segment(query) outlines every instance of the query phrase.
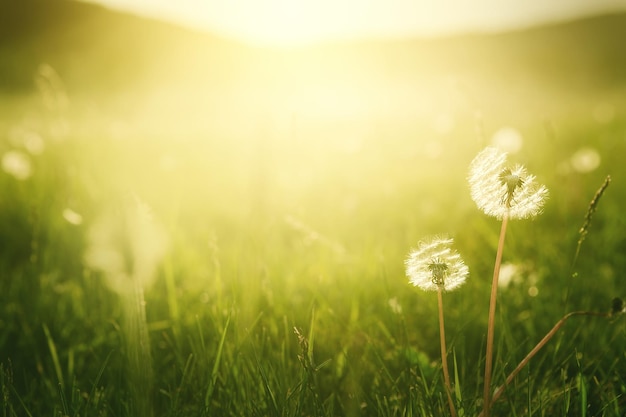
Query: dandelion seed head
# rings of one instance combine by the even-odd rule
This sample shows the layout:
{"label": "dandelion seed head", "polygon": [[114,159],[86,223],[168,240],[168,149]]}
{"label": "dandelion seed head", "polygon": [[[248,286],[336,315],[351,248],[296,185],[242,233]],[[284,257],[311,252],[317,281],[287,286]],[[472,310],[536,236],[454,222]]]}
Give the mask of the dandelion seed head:
{"label": "dandelion seed head", "polygon": [[517,189],[522,187],[524,184],[524,180],[525,172],[523,167],[519,166],[512,170],[507,167],[503,169],[499,176],[500,183],[506,187],[506,191],[502,198],[502,203],[509,207],[513,201],[513,197]]}
{"label": "dandelion seed head", "polygon": [[535,176],[527,173],[526,168],[521,165],[517,165],[512,168],[507,165],[507,155],[493,147],[487,147],[477,155],[471,163],[468,179],[472,198],[479,208],[488,215],[501,219],[506,213],[510,219],[516,219],[533,217],[540,213],[548,194],[547,188],[537,183]]}
{"label": "dandelion seed head", "polygon": [[436,291],[441,290],[450,291],[456,289],[464,283],[469,273],[469,268],[466,266],[461,257],[452,247],[453,239],[444,236],[442,237],[438,236],[420,242],[417,249],[412,250],[405,262],[406,274],[411,284],[419,287],[425,291]]}

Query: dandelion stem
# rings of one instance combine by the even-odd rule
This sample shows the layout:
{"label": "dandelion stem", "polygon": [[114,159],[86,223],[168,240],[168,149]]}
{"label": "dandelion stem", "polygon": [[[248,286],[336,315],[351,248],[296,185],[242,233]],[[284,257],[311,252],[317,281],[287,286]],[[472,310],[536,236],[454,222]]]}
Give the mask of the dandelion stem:
{"label": "dandelion stem", "polygon": [[498,282],[501,264],[503,250],[508,220],[508,212],[503,216],[493,275],[490,300],[488,324],[485,366],[483,404],[485,417],[489,417],[490,405],[490,390],[492,370],[493,348],[495,324],[495,317]]}
{"label": "dandelion stem", "polygon": [[[506,388],[513,380],[517,375],[528,363],[536,354],[541,349],[546,345],[549,340],[553,337],[569,318],[578,315],[604,317],[608,317],[610,314],[597,312],[583,311],[575,311],[567,314],[561,318],[543,338],[526,356],[511,373],[507,376],[505,383],[496,389],[492,398],[490,406],[499,399],[504,392]],[[489,407],[485,406],[483,412],[477,417],[486,417],[489,413]]]}
{"label": "dandelion stem", "polygon": [[447,351],[445,337],[445,331],[443,309],[443,300],[442,291],[441,287],[438,291],[439,322],[440,326],[440,343],[442,359],[442,365],[444,377],[444,381],[449,405],[450,411],[452,417],[456,417],[457,416],[452,397],[452,392],[448,368],[447,359]]}

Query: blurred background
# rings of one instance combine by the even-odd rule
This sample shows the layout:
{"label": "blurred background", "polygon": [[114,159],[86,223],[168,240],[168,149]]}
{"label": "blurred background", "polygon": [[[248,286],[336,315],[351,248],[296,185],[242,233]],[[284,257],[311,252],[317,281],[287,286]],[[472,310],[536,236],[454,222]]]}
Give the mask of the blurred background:
{"label": "blurred background", "polygon": [[183,210],[205,203],[224,214],[279,210],[296,215],[326,213],[334,218],[359,212],[359,204],[383,208],[378,202],[415,197],[420,201],[397,205],[418,220],[421,207],[442,204],[441,199],[460,200],[449,209],[464,210],[468,204],[464,181],[466,166],[478,149],[495,141],[536,168],[552,168],[542,176],[559,175],[566,188],[575,176],[594,176],[594,184],[610,171],[611,158],[619,158],[612,148],[625,140],[618,128],[623,118],[626,58],[623,49],[623,3],[553,2],[547,5],[531,2],[516,9],[484,3],[485,10],[450,4],[444,11],[400,2],[382,6],[370,1],[360,8],[347,2],[331,14],[327,4],[269,2],[265,7],[187,1],[176,7],[158,2],[113,2],[109,5],[196,25],[191,29],[82,2],[29,0],[2,2],[0,37],[0,88],[6,151],[28,142],[41,156],[24,149],[34,177],[37,173],[36,158],[42,158],[50,146],[71,139],[76,164],[84,163],[91,169],[77,176],[92,195],[109,186],[134,189],[156,206],[170,206],[176,201]]}

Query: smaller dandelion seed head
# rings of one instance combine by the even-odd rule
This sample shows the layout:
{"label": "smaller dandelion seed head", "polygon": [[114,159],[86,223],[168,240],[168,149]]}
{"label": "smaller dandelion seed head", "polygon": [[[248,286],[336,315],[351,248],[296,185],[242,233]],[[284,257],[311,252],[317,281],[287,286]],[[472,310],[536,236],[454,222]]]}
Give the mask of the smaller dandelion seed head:
{"label": "smaller dandelion seed head", "polygon": [[433,291],[442,290],[449,291],[457,288],[464,283],[467,277],[469,270],[458,253],[452,249],[453,239],[445,237],[433,237],[420,242],[417,249],[412,250],[405,262],[406,272],[407,276],[412,284],[426,291]]}
{"label": "smaller dandelion seed head", "polygon": [[468,178],[472,198],[480,209],[488,215],[501,218],[505,215],[512,219],[533,217],[541,212],[548,193],[547,187],[536,183],[535,176],[527,173],[526,168],[519,164],[512,168],[507,165],[506,154],[493,147],[487,147],[476,156],[470,165],[470,170]]}

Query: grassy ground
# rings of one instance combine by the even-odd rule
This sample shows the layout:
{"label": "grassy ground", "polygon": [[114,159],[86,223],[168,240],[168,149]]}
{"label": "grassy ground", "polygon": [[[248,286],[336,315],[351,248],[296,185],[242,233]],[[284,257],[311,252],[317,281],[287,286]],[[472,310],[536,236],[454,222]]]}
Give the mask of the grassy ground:
{"label": "grassy ground", "polygon": [[[279,92],[246,77],[218,92],[215,107],[185,106],[188,89],[110,93],[84,91],[50,67],[41,67],[29,92],[11,91],[0,99],[0,195],[0,409],[3,416],[350,416],[440,416],[449,414],[441,372],[436,296],[410,287],[402,265],[411,247],[428,234],[448,233],[471,270],[467,284],[444,297],[450,365],[459,415],[475,416],[481,411],[484,350],[490,283],[500,223],[483,215],[470,199],[466,178],[469,163],[502,126],[512,126],[524,137],[522,150],[510,158],[526,165],[551,192],[543,213],[535,219],[510,221],[503,255],[510,284],[499,291],[493,383],[498,384],[568,310],[610,311],[613,298],[626,296],[626,236],[624,230],[626,115],[621,74],[597,75],[594,60],[555,83],[551,71],[491,72],[485,69],[439,75],[440,67],[411,85],[401,61],[388,75],[372,87],[365,75],[355,81],[332,72],[287,81]],[[529,364],[494,408],[494,415],[573,416],[623,416],[626,411],[626,325],[623,318],[573,317]],[[608,174],[613,180],[600,201],[575,265],[574,256],[589,202]],[[328,83],[328,96],[311,96]],[[518,68],[500,55],[504,70]],[[284,108],[300,105],[300,114]],[[290,82],[299,86],[291,97]],[[19,71],[22,85],[29,79]]]}
{"label": "grassy ground", "polygon": [[[256,152],[200,143],[176,144],[147,140],[120,141],[94,128],[87,138],[78,121],[57,119],[47,110],[27,127],[45,141],[43,152],[27,153],[20,121],[9,120],[3,151],[21,149],[32,163],[32,176],[22,181],[5,172],[0,179],[3,190],[0,325],[2,408],[4,415],[148,415],[171,416],[218,415],[445,415],[447,410],[440,369],[435,297],[408,286],[402,263],[410,247],[426,234],[449,232],[470,268],[470,279],[462,289],[445,296],[448,337],[457,401],[466,416],[480,412],[483,352],[490,278],[499,226],[473,207],[464,179],[477,142],[457,146],[459,138],[442,138],[443,153],[434,160],[423,155],[413,136],[386,142],[374,137],[355,152],[307,143],[291,147],[279,141],[255,142]],[[500,294],[496,340],[495,379],[497,385],[566,311],[583,309],[607,312],[613,297],[623,296],[623,186],[624,121],[618,119],[601,126],[575,126],[553,138],[526,142],[520,158],[551,190],[545,212],[535,220],[511,222],[504,257],[516,277]],[[533,359],[495,409],[508,415],[623,415],[626,405],[624,341],[626,328],[623,320],[576,317]],[[575,268],[571,265],[587,205],[607,173],[614,178],[602,199]],[[581,145],[594,146],[603,160],[600,168],[586,175],[567,169],[567,160]]]}

